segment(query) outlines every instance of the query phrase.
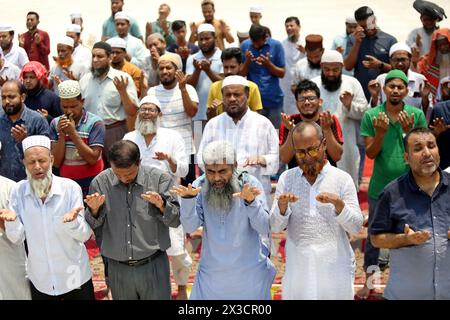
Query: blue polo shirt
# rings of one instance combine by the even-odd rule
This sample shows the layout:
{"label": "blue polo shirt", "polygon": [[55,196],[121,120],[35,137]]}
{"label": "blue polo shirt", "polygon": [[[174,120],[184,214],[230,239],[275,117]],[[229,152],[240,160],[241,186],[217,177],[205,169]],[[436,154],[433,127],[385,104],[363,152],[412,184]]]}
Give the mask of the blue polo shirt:
{"label": "blue polo shirt", "polygon": [[42,87],[36,92],[32,93],[28,92],[26,97],[25,104],[29,109],[37,111],[39,109],[44,109],[48,111],[49,116],[47,119],[50,124],[52,119],[62,115],[62,111],[60,105],[60,98],[53,92],[43,87]]}
{"label": "blue polo shirt", "polygon": [[404,247],[390,250],[390,270],[389,279],[383,295],[388,299],[406,299],[410,300],[439,299],[450,299],[450,242],[447,235],[450,225],[450,195],[449,182],[450,174],[439,170],[441,177],[439,184],[431,197],[419,188],[411,171],[398,178],[388,185],[381,194],[376,206],[373,219],[369,226],[370,235],[387,233],[402,234],[407,223],[413,231],[426,231],[430,232],[430,238],[422,245]]}
{"label": "blue polo shirt", "polygon": [[[261,94],[263,109],[279,108],[283,106],[283,92],[280,86],[280,79],[272,74],[267,68],[252,61],[248,72],[247,79],[253,81],[258,85]],[[252,53],[255,58],[270,53],[270,59],[273,64],[281,68],[285,68],[285,59],[283,46],[280,42],[269,37],[268,39],[262,48],[258,49],[254,47],[250,39],[245,40],[241,45],[241,47],[243,58],[243,62],[245,62],[245,53],[248,49]]]}
{"label": "blue polo shirt", "polygon": [[[395,37],[380,30],[378,30],[377,34],[370,38],[365,38],[362,40],[356,63],[354,70],[354,76],[362,85],[367,101],[370,97],[368,86],[369,81],[374,79],[383,72],[378,69],[369,69],[363,66],[362,61],[366,59],[365,55],[370,55],[385,63],[389,63],[389,53],[391,46],[397,42]],[[348,55],[353,47],[355,40],[354,36],[352,34],[348,39],[345,54]]]}
{"label": "blue polo shirt", "polygon": [[15,122],[13,123],[6,114],[2,108],[0,111],[0,139],[1,143],[0,156],[0,175],[1,175],[17,182],[26,178],[26,173],[22,161],[23,157],[22,144],[17,142],[11,135],[11,131],[12,127],[22,124],[26,125],[28,136],[37,135],[42,135],[49,136],[50,130],[48,123],[39,113],[30,109],[25,106],[20,118]]}
{"label": "blue polo shirt", "polygon": [[[440,135],[437,139],[437,143],[439,148],[440,160],[440,166],[443,170],[450,167],[450,129],[448,129]],[[446,125],[450,125],[450,101],[444,101],[438,103],[433,107],[430,118],[430,124],[432,124],[433,120],[437,118],[443,118]]]}

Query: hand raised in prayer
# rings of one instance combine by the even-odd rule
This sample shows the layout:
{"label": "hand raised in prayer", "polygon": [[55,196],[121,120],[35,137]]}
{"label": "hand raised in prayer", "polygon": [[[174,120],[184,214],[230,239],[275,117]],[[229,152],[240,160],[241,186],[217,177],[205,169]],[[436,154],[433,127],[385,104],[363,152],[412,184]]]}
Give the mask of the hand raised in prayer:
{"label": "hand raised in prayer", "polygon": [[128,78],[123,76],[119,76],[121,77],[115,77],[113,80],[113,82],[115,86],[119,93],[126,93],[126,91],[129,81],[128,83]]}
{"label": "hand raised in prayer", "polygon": [[296,48],[300,53],[305,54],[306,50],[305,50],[304,46],[303,46],[299,44],[298,45],[297,43]]}
{"label": "hand raised in prayer", "polygon": [[374,117],[373,120],[373,124],[376,131],[376,133],[378,133],[384,135],[386,132],[388,128],[389,124],[389,119],[385,112],[380,112],[378,115],[378,117]]}
{"label": "hand raised in prayer", "polygon": [[197,30],[198,28],[195,22],[191,22],[189,26],[190,26],[191,34],[197,34]]}
{"label": "hand raised in prayer", "polygon": [[319,116],[320,125],[324,133],[330,131],[334,122],[334,120],[329,110],[325,112],[321,112]]}
{"label": "hand raised in prayer", "polygon": [[18,34],[18,39],[19,45],[20,47],[24,47],[25,42],[25,38],[23,34]]}
{"label": "hand raised in prayer", "polygon": [[202,67],[201,62],[195,59],[193,59],[193,64],[195,69],[198,70],[202,70]]}
{"label": "hand raised in prayer", "polygon": [[52,75],[52,79],[54,83],[53,87],[54,87],[57,86],[55,87],[59,86],[59,85],[62,81],[58,76],[54,75]]}
{"label": "hand raised in prayer", "polygon": [[266,167],[267,165],[266,159],[262,156],[252,156],[246,159],[243,166],[244,168],[248,166],[257,166]]}
{"label": "hand raised in prayer", "polygon": [[238,197],[242,199],[248,203],[252,203],[256,197],[260,195],[261,194],[261,190],[260,190],[256,187],[248,185],[250,184],[245,184],[242,189],[241,192],[234,193],[233,196],[234,197]]}
{"label": "hand raised in prayer", "polygon": [[155,46],[152,46],[150,49],[151,58],[153,66],[156,67],[158,64],[158,59],[159,61],[160,56]]}
{"label": "hand raised in prayer", "polygon": [[49,115],[47,110],[43,108],[39,109],[37,109],[37,111],[42,117],[47,118],[48,116]]}
{"label": "hand raised in prayer", "polygon": [[429,125],[430,129],[432,129],[434,133],[437,137],[450,128],[450,125],[446,125],[444,118],[440,117],[442,118],[436,118],[431,122],[433,123]]}
{"label": "hand raised in prayer", "polygon": [[161,195],[156,192],[150,191],[148,191],[143,194],[141,194],[141,197],[146,201],[152,204],[162,212],[164,212],[164,201],[161,196]]}
{"label": "hand raised in prayer", "polygon": [[337,46],[336,48],[336,52],[337,51],[342,54],[344,53],[345,49],[341,46]]}
{"label": "hand raised in prayer", "polygon": [[191,53],[192,51],[192,50],[185,46],[181,46],[176,49],[175,48],[175,53],[177,53],[183,59],[187,59]]}
{"label": "hand raised in prayer", "polygon": [[27,136],[27,129],[25,125],[23,124],[19,124],[21,125],[17,125],[11,128],[11,135],[16,141],[18,143],[22,142]]}
{"label": "hand raised in prayer", "polygon": [[63,223],[66,223],[74,221],[82,210],[84,210],[83,206],[78,208],[75,208],[73,209],[69,212],[64,215],[63,219]]}
{"label": "hand raised in prayer", "polygon": [[414,47],[411,48],[412,53],[411,58],[411,62],[413,66],[416,66],[420,59],[420,50]]}
{"label": "hand raised in prayer", "polygon": [[177,70],[175,73],[175,77],[178,82],[179,88],[180,90],[184,90],[186,87],[188,76],[189,75],[185,75],[181,70]]}
{"label": "hand raised in prayer", "polygon": [[67,136],[72,136],[77,133],[75,121],[73,119],[72,113],[70,113],[68,117],[65,115],[61,116],[60,119],[58,123],[57,130]]}
{"label": "hand raised in prayer", "polygon": [[172,193],[174,193],[183,198],[191,198],[195,197],[200,193],[201,189],[201,187],[195,188],[193,188],[191,184],[188,184],[188,187],[182,186],[183,185],[175,186],[169,191]]}
{"label": "hand raised in prayer", "polygon": [[282,122],[285,128],[290,131],[294,128],[295,125],[293,121],[291,121],[291,116],[285,113],[281,113]]}
{"label": "hand raised in prayer", "polygon": [[252,52],[248,50],[245,53],[246,61],[253,62],[256,60]]}
{"label": "hand raised in prayer", "polygon": [[4,76],[6,77],[0,76],[0,86],[3,86],[4,83],[10,79],[6,76]]}
{"label": "hand raised in prayer", "polygon": [[153,159],[161,161],[167,160],[167,161],[171,158],[170,155],[163,152],[155,152],[155,157],[154,155]]}
{"label": "hand raised in prayer", "polygon": [[282,193],[277,199],[277,201],[280,213],[283,215],[285,214],[288,207],[288,204],[291,203],[297,202],[299,199],[295,194],[291,193]]}
{"label": "hand raised in prayer", "polygon": [[413,128],[414,124],[414,113],[412,113],[410,117],[407,112],[403,111],[401,111],[398,116],[398,120],[405,134],[407,133]]}
{"label": "hand raised in prayer", "polygon": [[98,211],[105,201],[105,195],[101,195],[97,192],[91,195],[87,195],[85,200],[84,201],[87,205],[94,216],[97,215]]}
{"label": "hand raised in prayer", "polygon": [[36,44],[39,45],[40,45],[42,40],[40,35],[39,33],[35,33],[34,38]]}
{"label": "hand raised in prayer", "polygon": [[71,80],[77,80],[77,79],[73,73],[72,71],[71,71],[67,68],[63,68],[62,71],[66,77],[70,79]]}
{"label": "hand raised in prayer", "polygon": [[368,69],[379,69],[381,65],[382,62],[376,58],[370,55],[366,55],[364,60],[362,62],[363,66]]}
{"label": "hand raised in prayer", "polygon": [[408,224],[405,224],[404,229],[404,233],[406,240],[406,242],[410,245],[420,245],[426,242],[430,236],[430,233],[427,231],[418,231],[416,232],[412,230]]}
{"label": "hand raised in prayer", "polygon": [[418,49],[419,47],[419,49],[422,48],[422,43],[420,34],[418,33],[416,36],[415,43]]}
{"label": "hand raised in prayer", "polygon": [[201,69],[206,72],[209,72],[211,67],[211,62],[209,60],[205,59],[200,62],[201,64]]}
{"label": "hand raised in prayer", "polygon": [[7,209],[0,209],[0,220],[10,222],[12,222],[16,220],[17,216],[15,212],[11,210]]}
{"label": "hand raised in prayer", "polygon": [[207,118],[210,119],[216,117],[218,113],[218,109],[220,105],[222,105],[223,102],[221,100],[215,99],[214,99],[211,104],[207,109]]}
{"label": "hand raised in prayer", "polygon": [[350,110],[353,99],[353,96],[349,91],[345,91],[341,93],[339,98],[340,98],[341,103],[348,109],[346,110]]}
{"label": "hand raised in prayer", "polygon": [[428,81],[424,81],[424,83],[419,86],[420,94],[423,100],[428,98],[430,93],[431,93],[431,86],[429,82]]}
{"label": "hand raised in prayer", "polygon": [[256,58],[256,63],[265,67],[268,67],[270,63],[271,63],[270,58],[271,57],[270,52],[265,53],[267,54],[262,54]]}
{"label": "hand raised in prayer", "polygon": [[356,41],[357,42],[361,43],[364,37],[365,39],[365,35],[364,30],[361,26],[358,25],[355,30],[353,34],[354,37]]}
{"label": "hand raised in prayer", "polygon": [[370,80],[368,84],[368,89],[371,95],[372,100],[374,100],[378,101],[381,90],[381,88],[379,82],[375,79],[371,80]]}
{"label": "hand raised in prayer", "polygon": [[316,196],[316,200],[321,203],[327,204],[331,204],[335,206],[336,213],[339,215],[342,211],[345,205],[345,203],[340,199],[338,195],[326,192],[321,192]]}

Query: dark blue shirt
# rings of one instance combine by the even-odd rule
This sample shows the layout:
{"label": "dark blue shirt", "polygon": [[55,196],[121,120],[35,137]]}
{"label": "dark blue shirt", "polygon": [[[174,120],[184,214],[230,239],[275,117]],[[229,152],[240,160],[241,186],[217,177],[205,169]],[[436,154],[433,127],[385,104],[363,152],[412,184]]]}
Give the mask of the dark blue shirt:
{"label": "dark blue shirt", "polygon": [[387,299],[450,299],[450,243],[448,239],[448,232],[450,225],[450,197],[449,182],[450,174],[439,170],[441,177],[440,182],[431,197],[419,188],[411,171],[395,180],[384,189],[380,196],[375,209],[373,221],[369,224],[369,231],[370,235],[387,233],[402,234],[407,223],[413,231],[428,231],[430,235],[429,239],[422,245],[404,247],[390,250],[390,276],[384,294]]}
{"label": "dark blue shirt", "polygon": [[[365,67],[362,62],[366,59],[366,55],[372,56],[385,63],[389,63],[389,53],[391,46],[397,42],[395,37],[380,30],[378,30],[376,35],[370,38],[363,38],[360,47],[357,59],[357,62],[354,69],[354,76],[362,85],[367,101],[371,97],[368,88],[369,81],[374,79],[383,72],[378,69],[369,69]],[[352,47],[355,41],[354,35],[351,35],[347,42],[346,53],[350,53]]]}
{"label": "dark blue shirt", "polygon": [[[198,46],[191,43],[188,43],[188,49],[192,50],[191,51],[191,55],[196,53],[199,51],[199,47]],[[167,49],[168,52],[176,53],[176,49],[177,49],[180,47],[176,44],[171,44]],[[183,70],[182,70],[185,74],[186,70],[186,66],[187,58],[181,58],[182,60],[183,66]]]}
{"label": "dark blue shirt", "polygon": [[[450,131],[449,129],[439,135],[437,139],[437,143],[439,148],[440,160],[440,167],[443,169],[450,167]],[[450,101],[445,101],[437,103],[433,108],[430,118],[430,124],[432,124],[433,120],[437,118],[443,118],[446,125],[450,125]]]}
{"label": "dark blue shirt", "polygon": [[[271,72],[265,67],[253,61],[250,66],[247,79],[253,81],[258,85],[262,100],[263,108],[267,109],[283,107],[283,92],[280,86],[279,78],[271,74]],[[245,62],[245,54],[248,49],[252,53],[255,59],[262,55],[269,53],[271,62],[276,66],[281,68],[285,68],[285,59],[283,46],[280,42],[271,38],[268,38],[265,44],[259,49],[254,47],[250,39],[245,40],[241,45],[241,47],[243,58],[243,62]]]}
{"label": "dark blue shirt", "polygon": [[25,105],[32,110],[44,109],[48,111],[49,116],[47,119],[49,124],[52,119],[62,115],[62,111],[60,105],[60,98],[53,92],[45,88],[41,87],[42,88],[35,93],[28,92],[27,97],[25,101]]}
{"label": "dark blue shirt", "polygon": [[12,127],[22,124],[26,125],[28,136],[35,135],[42,135],[49,136],[50,130],[48,123],[39,113],[28,108],[25,106],[21,116],[14,124],[5,113],[3,109],[0,110],[0,139],[1,143],[0,156],[0,175],[1,175],[17,182],[26,178],[26,174],[24,166],[22,162],[23,157],[22,144],[17,142],[11,135],[11,131]]}

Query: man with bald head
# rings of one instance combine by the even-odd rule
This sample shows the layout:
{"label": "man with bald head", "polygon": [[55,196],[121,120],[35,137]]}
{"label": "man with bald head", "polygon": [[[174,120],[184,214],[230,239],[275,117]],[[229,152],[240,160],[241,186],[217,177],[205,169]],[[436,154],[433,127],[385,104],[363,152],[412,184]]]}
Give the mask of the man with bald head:
{"label": "man with bald head", "polygon": [[25,138],[22,143],[27,179],[19,182],[12,190],[10,203],[8,209],[3,211],[6,234],[11,243],[20,244],[26,239],[29,253],[27,267],[28,276],[31,282],[31,294],[33,300],[95,300],[88,255],[84,242],[90,238],[92,231],[84,218],[84,210],[82,192],[80,186],[70,179],[58,177],[52,174],[53,157],[50,150],[51,146],[50,139],[45,136],[36,135]]}
{"label": "man with bald head", "polygon": [[286,256],[286,269],[282,284],[282,298],[286,300],[297,299],[317,300],[330,299],[353,299],[353,286],[355,267],[355,258],[347,234],[358,234],[362,226],[364,220],[360,210],[356,190],[351,177],[343,171],[330,165],[325,155],[327,143],[320,126],[313,122],[302,122],[293,129],[292,142],[298,167],[283,172],[278,182],[271,214],[271,225],[273,233],[287,229]]}

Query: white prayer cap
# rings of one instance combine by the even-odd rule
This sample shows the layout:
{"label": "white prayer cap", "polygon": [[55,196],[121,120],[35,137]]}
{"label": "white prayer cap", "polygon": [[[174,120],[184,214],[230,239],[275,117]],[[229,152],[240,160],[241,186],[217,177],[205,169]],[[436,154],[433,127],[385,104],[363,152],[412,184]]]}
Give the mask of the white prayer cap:
{"label": "white prayer cap", "polygon": [[77,19],[78,17],[78,19],[82,18],[82,13],[80,12],[75,12],[70,14],[70,17],[73,21],[73,19]]}
{"label": "white prayer cap", "polygon": [[120,11],[116,13],[114,17],[115,20],[122,19],[129,21],[130,21],[130,17],[125,12],[121,11]]}
{"label": "white prayer cap", "polygon": [[72,80],[68,80],[61,82],[58,86],[58,93],[60,98],[63,99],[69,99],[78,97],[81,93],[81,89],[79,84],[78,81]]}
{"label": "white prayer cap", "polygon": [[71,24],[67,26],[66,31],[67,32],[81,33],[81,26],[77,24]]}
{"label": "white prayer cap", "polygon": [[214,164],[225,164],[234,165],[236,160],[236,156],[235,151],[233,147],[229,142],[221,140],[217,140],[208,144],[203,150],[202,155],[202,159],[205,165]]}
{"label": "white prayer cap", "polygon": [[241,76],[236,75],[226,76],[222,83],[222,89],[227,86],[230,85],[242,85],[246,87],[249,87],[248,80],[245,78]]}
{"label": "white prayer cap", "polygon": [[161,111],[161,104],[157,97],[154,95],[147,95],[149,96],[145,96],[139,103],[139,109],[142,105],[147,104],[153,104],[157,106],[160,111]]}
{"label": "white prayer cap", "polygon": [[405,51],[409,53],[409,54],[413,53],[411,51],[411,49],[406,43],[402,42],[398,42],[393,45],[392,45],[390,49],[389,54],[390,58],[396,51]]}
{"label": "white prayer cap", "polygon": [[50,140],[47,136],[39,135],[34,135],[26,138],[22,141],[22,145],[23,151],[24,152],[28,149],[34,147],[42,147],[46,148],[50,150],[51,148],[51,144]]}
{"label": "white prayer cap", "polygon": [[321,59],[321,63],[339,63],[343,64],[343,57],[341,53],[335,50],[325,50],[323,54]]}
{"label": "white prayer cap", "polygon": [[249,32],[248,30],[246,31],[237,31],[237,36],[241,38],[248,38],[249,36]]}
{"label": "white prayer cap", "polygon": [[0,24],[0,32],[7,32],[14,31],[14,29],[11,25],[7,24]]}
{"label": "white prayer cap", "polygon": [[60,44],[69,46],[73,48],[74,46],[74,39],[70,37],[66,36],[61,37],[58,41],[57,44]]}
{"label": "white prayer cap", "polygon": [[262,6],[258,4],[255,4],[250,6],[249,11],[251,13],[257,13],[261,14],[263,9],[263,7]]}
{"label": "white prayer cap", "polygon": [[354,16],[355,15],[349,15],[351,16],[347,16],[345,22],[349,24],[356,24],[357,22]]}
{"label": "white prayer cap", "polygon": [[213,25],[208,23],[204,23],[199,26],[197,32],[199,34],[203,32],[210,32],[215,33],[215,29]]}
{"label": "white prayer cap", "polygon": [[125,49],[127,48],[127,44],[125,40],[119,37],[115,37],[108,39],[106,42],[113,48],[120,48]]}

